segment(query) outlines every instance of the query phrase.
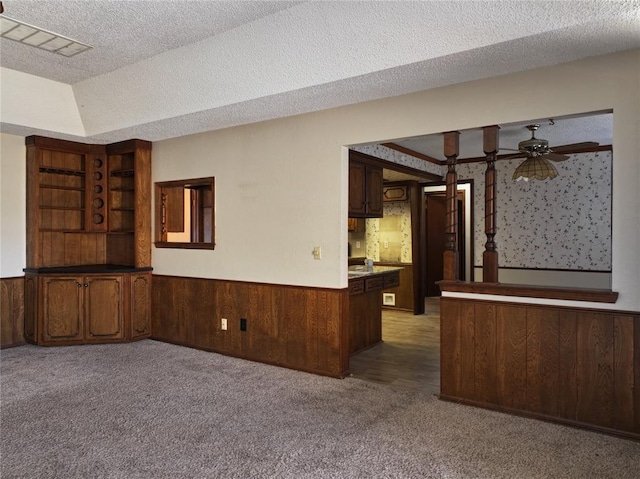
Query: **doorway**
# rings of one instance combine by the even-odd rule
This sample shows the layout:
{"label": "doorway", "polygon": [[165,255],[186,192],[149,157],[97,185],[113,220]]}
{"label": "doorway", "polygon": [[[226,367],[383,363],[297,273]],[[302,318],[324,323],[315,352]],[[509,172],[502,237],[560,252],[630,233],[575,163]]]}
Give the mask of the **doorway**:
{"label": "doorway", "polygon": [[[423,267],[425,284],[424,290],[426,297],[434,297],[442,295],[437,282],[443,279],[443,255],[445,247],[446,185],[424,186],[424,200],[425,236],[423,240],[425,254]],[[472,186],[471,182],[458,183],[458,225],[459,233],[457,237],[459,257],[459,279],[465,281],[473,281],[472,238],[472,206],[471,198]]]}

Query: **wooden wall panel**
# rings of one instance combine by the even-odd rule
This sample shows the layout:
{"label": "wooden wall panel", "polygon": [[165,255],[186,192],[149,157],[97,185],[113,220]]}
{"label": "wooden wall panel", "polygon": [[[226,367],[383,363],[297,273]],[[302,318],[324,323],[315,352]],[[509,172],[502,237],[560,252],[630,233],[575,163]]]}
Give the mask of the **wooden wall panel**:
{"label": "wooden wall panel", "polygon": [[613,358],[613,421],[612,426],[616,429],[633,430],[634,412],[634,369],[628,366],[633,363],[634,347],[634,317],[625,316],[613,316],[613,341],[614,345]]}
{"label": "wooden wall panel", "polygon": [[526,406],[526,339],[526,307],[506,305],[496,305],[496,312],[496,403],[504,407],[523,410]]}
{"label": "wooden wall panel", "polygon": [[460,330],[461,326],[460,311],[460,302],[453,301],[446,298],[441,298],[440,307],[441,324],[440,329],[441,355],[441,362],[440,366],[441,376],[441,394],[448,397],[453,397],[462,398],[463,396],[458,386],[460,375]]}
{"label": "wooden wall panel", "polygon": [[16,278],[0,278],[0,347],[2,348],[22,345],[25,344],[24,331],[24,277]]}
{"label": "wooden wall panel", "polygon": [[559,385],[557,410],[558,416],[571,420],[576,420],[576,414],[578,394],[577,361],[577,315],[576,311],[566,310],[555,310],[559,315],[558,325],[559,355],[558,374],[559,372],[558,381]]}
{"label": "wooden wall panel", "polygon": [[493,403],[497,402],[497,362],[496,339],[497,334],[496,325],[496,305],[488,303],[476,303],[474,313],[475,317],[474,352],[474,399],[480,402]]}
{"label": "wooden wall panel", "polygon": [[351,295],[349,298],[349,306],[350,310],[349,319],[349,351],[351,354],[374,345],[382,340],[381,322],[374,319],[379,318],[382,310],[381,304],[382,300],[380,291],[374,291]]}
{"label": "wooden wall panel", "polygon": [[553,416],[557,415],[557,399],[559,392],[558,374],[559,354],[558,327],[558,311],[550,311],[542,308],[528,307],[527,312],[527,369],[526,373],[527,381],[527,410]]}
{"label": "wooden wall panel", "polygon": [[443,297],[441,301],[441,397],[508,411],[517,411],[532,416],[601,430],[640,440],[640,315],[633,313],[598,311],[590,309],[572,308],[526,304],[512,304]]}
{"label": "wooden wall panel", "polygon": [[[152,301],[152,338],[267,363],[341,378],[348,368],[344,329],[348,291],[203,279],[170,277],[154,275]],[[240,318],[246,318],[247,331],[240,331]],[[221,330],[221,320],[227,318],[228,330]]]}
{"label": "wooden wall panel", "polygon": [[441,394],[445,396],[471,398],[475,397],[474,372],[474,305],[470,303],[452,301],[442,297],[441,302]]}
{"label": "wooden wall panel", "polygon": [[577,338],[578,342],[578,352],[577,369],[578,391],[577,420],[590,422],[601,426],[610,427],[613,421],[613,353],[614,349],[613,340],[613,319],[611,315],[600,313],[584,313],[578,320]]}

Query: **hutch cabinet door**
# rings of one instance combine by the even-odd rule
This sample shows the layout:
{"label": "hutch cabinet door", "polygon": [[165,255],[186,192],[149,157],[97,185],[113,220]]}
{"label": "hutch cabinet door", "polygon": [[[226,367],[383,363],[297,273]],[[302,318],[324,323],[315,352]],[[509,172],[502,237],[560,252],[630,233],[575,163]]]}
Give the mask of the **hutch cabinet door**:
{"label": "hutch cabinet door", "polygon": [[85,335],[87,340],[123,338],[123,321],[124,299],[123,276],[105,276],[85,277],[83,288],[85,292]]}
{"label": "hutch cabinet door", "polygon": [[59,277],[42,277],[42,296],[43,300],[42,317],[43,322],[42,335],[42,340],[46,342],[65,341],[82,341],[83,337],[82,325],[83,315],[83,294],[82,277],[63,276]]}
{"label": "hutch cabinet door", "polygon": [[131,276],[131,339],[136,339],[149,336],[151,332],[150,312],[151,306],[151,273],[146,274],[140,274]]}

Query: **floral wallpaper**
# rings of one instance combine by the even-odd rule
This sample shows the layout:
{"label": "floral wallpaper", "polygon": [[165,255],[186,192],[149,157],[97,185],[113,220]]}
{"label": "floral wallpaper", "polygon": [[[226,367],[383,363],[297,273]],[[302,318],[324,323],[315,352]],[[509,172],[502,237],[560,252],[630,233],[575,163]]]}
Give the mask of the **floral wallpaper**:
{"label": "floral wallpaper", "polygon": [[401,165],[439,175],[443,175],[445,171],[442,166],[414,157],[380,145],[368,145],[366,146],[351,147],[350,149],[363,153]]}
{"label": "floral wallpaper", "polygon": [[[611,271],[611,151],[573,154],[569,160],[554,164],[559,174],[553,180],[523,182],[511,180],[513,173],[522,159],[497,161],[497,230],[496,239],[500,267]],[[484,181],[485,163],[459,164],[457,168],[460,179],[474,179],[474,211],[475,265],[480,267],[486,239],[484,231]]]}
{"label": "floral wallpaper", "polygon": [[411,222],[410,202],[386,202],[383,206],[383,218],[371,218],[366,220],[366,257],[378,261],[412,263]]}

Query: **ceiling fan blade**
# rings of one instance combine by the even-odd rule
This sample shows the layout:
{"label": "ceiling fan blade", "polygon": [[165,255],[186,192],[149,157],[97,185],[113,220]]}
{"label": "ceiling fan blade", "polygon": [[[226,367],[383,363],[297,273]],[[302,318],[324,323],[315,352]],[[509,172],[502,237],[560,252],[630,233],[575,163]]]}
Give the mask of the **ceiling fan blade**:
{"label": "ceiling fan blade", "polygon": [[554,152],[549,152],[540,156],[543,156],[542,157],[552,161],[557,162],[565,161],[570,158],[568,155],[564,155],[558,154]]}
{"label": "ceiling fan blade", "polygon": [[499,151],[513,151],[517,152],[521,150],[517,149],[514,149],[501,147],[500,146]]}
{"label": "ceiling fan blade", "polygon": [[524,153],[518,153],[514,154],[501,156],[497,159],[501,160],[507,160],[519,158],[527,158],[528,155]]}
{"label": "ceiling fan blade", "polygon": [[577,150],[581,150],[598,147],[600,143],[594,142],[582,142],[578,143],[557,146],[551,148],[553,152],[559,153],[564,151]]}

